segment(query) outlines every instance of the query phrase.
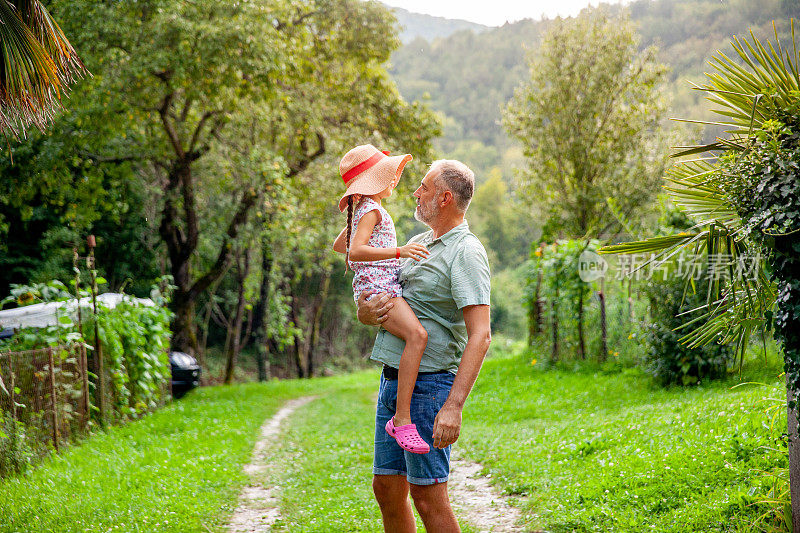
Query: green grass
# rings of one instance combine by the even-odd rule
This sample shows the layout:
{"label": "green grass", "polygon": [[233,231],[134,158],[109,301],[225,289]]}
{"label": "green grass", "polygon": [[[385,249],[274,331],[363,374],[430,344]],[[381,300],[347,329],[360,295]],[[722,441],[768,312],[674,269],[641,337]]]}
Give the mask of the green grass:
{"label": "green grass", "polygon": [[[274,528],[279,531],[302,532],[383,532],[379,508],[372,494],[372,457],[374,433],[375,405],[379,379],[377,371],[353,374],[345,384],[341,378],[336,381],[339,388],[336,393],[322,397],[295,414],[293,422],[284,435],[284,443],[275,459],[280,466],[277,470],[281,474],[272,479],[282,490],[281,522]],[[332,430],[329,434],[319,430],[322,419]],[[464,532],[471,532],[470,526],[462,521]],[[421,522],[417,516],[418,527],[423,531]]]}
{"label": "green grass", "polygon": [[747,492],[765,493],[769,479],[761,473],[787,464],[786,453],[778,437],[785,428],[785,414],[770,430],[765,397],[780,398],[784,393],[775,368],[759,370],[745,369],[743,380],[769,381],[769,385],[749,385],[731,388],[742,381],[736,378],[686,389],[676,388],[667,390],[654,387],[646,377],[632,369],[614,374],[541,370],[524,364],[528,358],[510,356],[487,361],[464,416],[462,443],[468,457],[482,463],[499,488],[507,493],[525,496],[523,506],[527,524],[554,532],[583,531],[747,531],[751,522],[766,508]]}
{"label": "green grass", "polygon": [[[587,531],[639,532],[744,531],[765,506],[753,505],[770,481],[759,472],[786,465],[785,448],[779,439],[785,417],[770,431],[764,398],[782,396],[777,370],[745,370],[744,379],[770,382],[767,386],[747,386],[731,389],[737,378],[688,389],[659,389],[633,368],[610,374],[592,370],[545,370],[529,364],[530,357],[499,353],[488,359],[464,414],[464,427],[459,446],[466,457],[482,463],[497,489],[511,495],[522,509],[526,526],[554,532]],[[246,479],[241,468],[248,461],[260,425],[291,397],[313,394],[319,398],[295,412],[271,458],[276,466],[269,481],[280,488],[282,518],[275,530],[297,532],[381,531],[380,514],[370,488],[374,403],[377,387],[377,371],[331,378],[207,388],[142,420],[110,430],[47,461],[24,476],[0,482],[0,531],[222,531]],[[321,419],[336,431],[321,432]]]}
{"label": "green grass", "polygon": [[74,531],[181,532],[219,531],[234,508],[238,493],[246,479],[241,467],[248,462],[261,424],[288,398],[308,393],[314,384],[307,382],[275,382],[267,385],[251,384],[226,388],[214,387],[194,391],[187,397],[139,421],[95,435],[84,443],[49,459],[28,474],[0,482],[0,532],[70,532]]}

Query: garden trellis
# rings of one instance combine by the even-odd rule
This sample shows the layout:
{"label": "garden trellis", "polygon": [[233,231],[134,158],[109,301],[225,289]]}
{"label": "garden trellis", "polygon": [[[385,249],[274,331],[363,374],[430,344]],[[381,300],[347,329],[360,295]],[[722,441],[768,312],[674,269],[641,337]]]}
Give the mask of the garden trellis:
{"label": "garden trellis", "polygon": [[0,477],[14,471],[20,471],[31,458],[46,453],[50,445],[57,451],[61,442],[67,441],[88,431],[91,412],[91,404],[89,396],[89,372],[85,345],[81,343],[12,352],[0,352],[0,438]]}
{"label": "garden trellis", "polygon": [[[97,294],[97,285],[106,282],[97,275],[91,252],[87,262],[91,276],[90,291],[81,289],[77,249],[74,253],[76,297],[59,281],[31,286],[13,286],[12,294],[2,302],[14,300],[20,307],[0,312],[0,337],[11,337],[0,341],[0,476],[23,470],[35,459],[69,441],[88,433],[94,426],[134,419],[163,405],[170,395],[170,369],[168,358],[171,313],[166,307],[168,296],[162,282],[150,292],[155,300],[138,298],[119,293]],[[25,306],[37,299],[45,301]],[[87,243],[93,248],[94,238]]]}

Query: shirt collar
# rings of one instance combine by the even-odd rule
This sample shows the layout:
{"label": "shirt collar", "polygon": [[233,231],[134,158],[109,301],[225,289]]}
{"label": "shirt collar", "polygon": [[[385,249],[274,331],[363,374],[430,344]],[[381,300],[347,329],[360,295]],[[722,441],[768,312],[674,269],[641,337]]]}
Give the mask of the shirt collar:
{"label": "shirt collar", "polygon": [[[465,219],[463,222],[453,228],[443,235],[438,238],[431,240],[431,244],[441,241],[445,246],[449,245],[451,242],[459,236],[469,231],[468,223]],[[433,231],[432,229],[430,235],[433,236]]]}

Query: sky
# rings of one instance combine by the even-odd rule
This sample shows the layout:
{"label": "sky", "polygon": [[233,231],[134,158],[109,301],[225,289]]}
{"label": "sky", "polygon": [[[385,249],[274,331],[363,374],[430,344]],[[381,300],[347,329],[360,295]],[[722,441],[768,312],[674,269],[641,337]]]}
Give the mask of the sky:
{"label": "sky", "polygon": [[[550,18],[558,16],[574,16],[583,8],[589,5],[598,5],[598,0],[382,0],[385,4],[395,7],[399,7],[413,12],[455,19],[462,19],[490,26],[498,26],[503,24],[507,21],[512,22],[526,18],[541,19],[543,14]],[[625,0],[603,0],[607,3],[617,3]]]}

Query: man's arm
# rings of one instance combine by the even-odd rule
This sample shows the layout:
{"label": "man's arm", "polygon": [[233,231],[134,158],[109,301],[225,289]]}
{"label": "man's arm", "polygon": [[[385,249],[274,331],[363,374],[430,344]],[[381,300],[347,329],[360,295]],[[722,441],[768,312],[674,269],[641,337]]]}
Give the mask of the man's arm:
{"label": "man's arm", "polygon": [[463,312],[468,338],[450,393],[442,408],[435,418],[433,433],[435,447],[444,448],[456,441],[460,433],[463,408],[466,400],[470,393],[480,371],[482,364],[491,342],[490,309],[489,305],[471,305],[463,308]]}

